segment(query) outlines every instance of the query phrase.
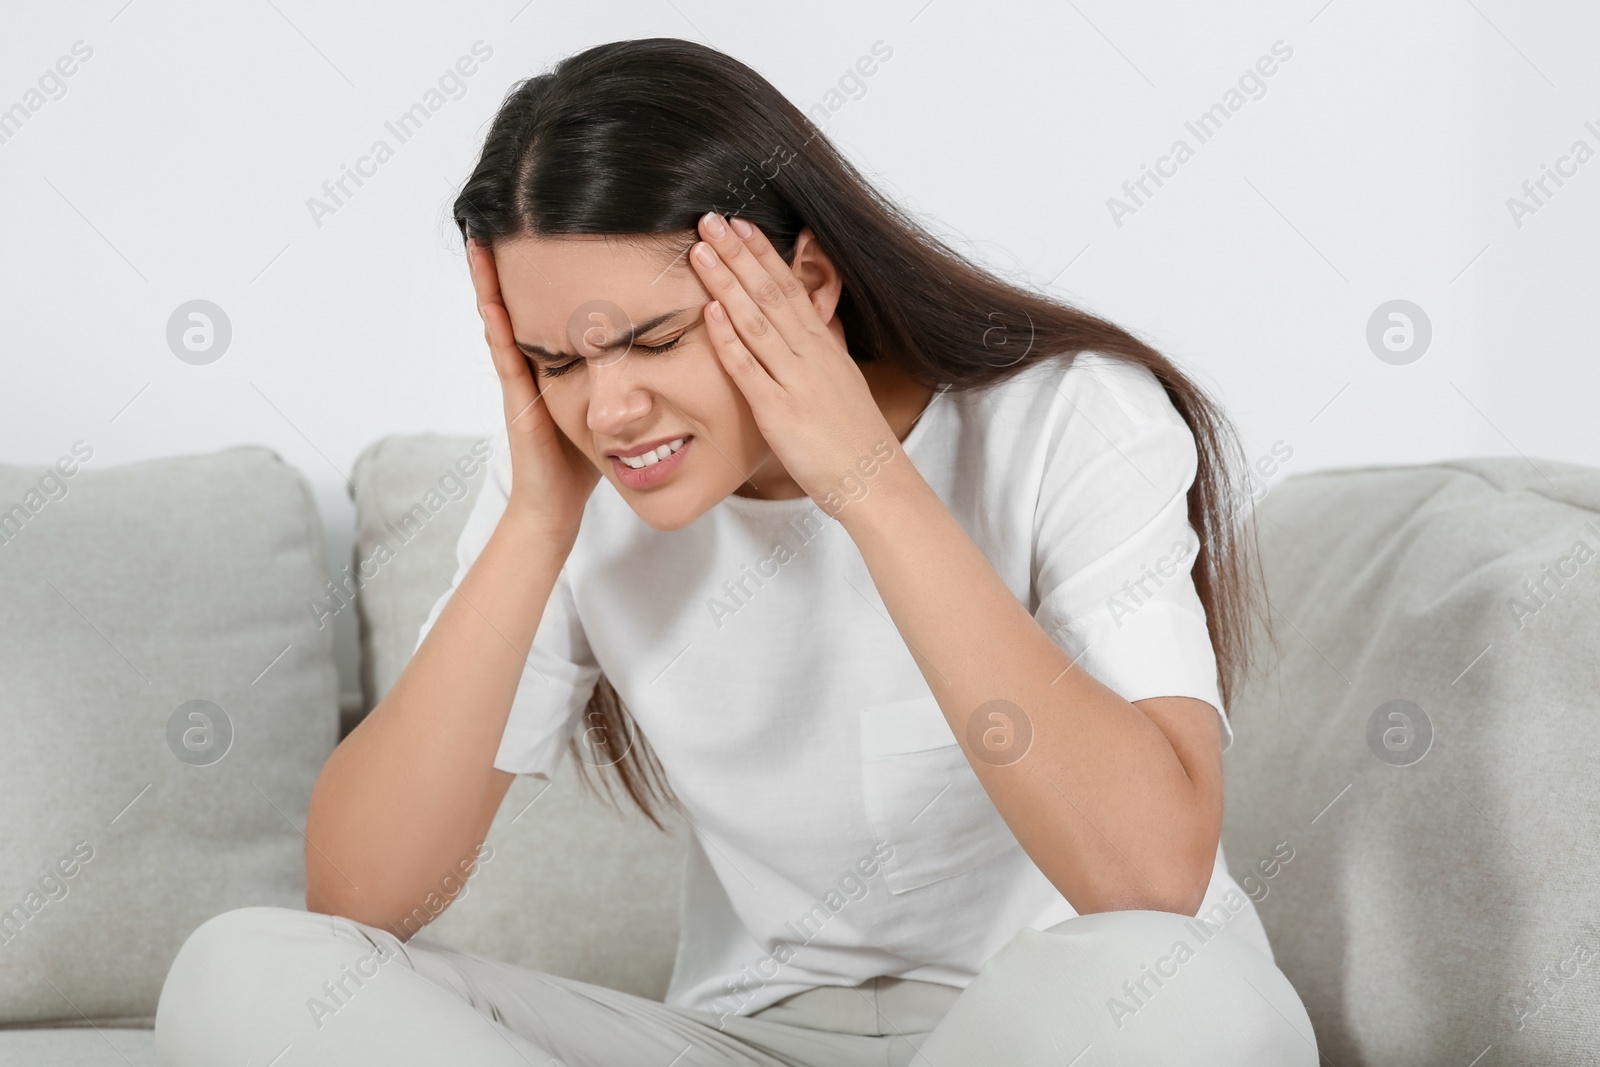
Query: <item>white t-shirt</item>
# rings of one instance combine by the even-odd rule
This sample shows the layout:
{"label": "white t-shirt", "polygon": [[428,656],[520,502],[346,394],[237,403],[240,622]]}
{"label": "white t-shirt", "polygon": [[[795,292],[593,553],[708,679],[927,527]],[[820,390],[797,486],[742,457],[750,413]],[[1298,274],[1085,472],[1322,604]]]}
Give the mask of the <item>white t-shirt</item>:
{"label": "white t-shirt", "polygon": [[[681,933],[666,1003],[725,1015],[748,1014],[812,985],[853,985],[882,974],[964,987],[1019,928],[1043,929],[1077,914],[1021,849],[977,779],[884,605],[852,538],[810,499],[763,500],[729,496],[684,529],[662,533],[643,522],[604,478],[588,501],[580,531],[541,621],[493,765],[508,772],[552,775],[602,669],[652,746],[693,827],[684,874]],[[1199,547],[1185,500],[1198,463],[1192,434],[1151,372],[1095,353],[1081,353],[1070,367],[1051,359],[994,386],[936,394],[901,446],[909,458],[1047,633],[1083,668],[1126,700],[1181,694],[1213,704],[1224,749],[1233,736],[1220,708],[1215,658],[1190,570]],[[503,427],[485,484],[459,541],[456,585],[481,551],[506,506],[510,468]],[[1272,953],[1253,905],[1229,875],[1220,849],[1200,914]],[[423,625],[418,646],[451,595],[446,590]]]}

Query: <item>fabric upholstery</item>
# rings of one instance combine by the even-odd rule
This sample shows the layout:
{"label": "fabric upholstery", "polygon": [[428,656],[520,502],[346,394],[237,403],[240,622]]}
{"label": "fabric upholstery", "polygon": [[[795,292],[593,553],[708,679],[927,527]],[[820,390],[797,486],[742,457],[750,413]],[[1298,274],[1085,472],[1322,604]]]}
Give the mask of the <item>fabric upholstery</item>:
{"label": "fabric upholstery", "polygon": [[[1414,466],[1330,470],[1287,478],[1259,505],[1259,534],[1279,649],[1260,643],[1261,666],[1231,711],[1237,742],[1226,756],[1225,846],[1232,870],[1257,902],[1278,962],[1303,996],[1328,1061],[1339,1064],[1469,1064],[1492,1046],[1483,1063],[1593,1064],[1600,1027],[1600,782],[1594,762],[1600,739],[1600,470],[1552,461],[1495,457]],[[1424,724],[1431,724],[1431,744],[1417,761]],[[1550,591],[1534,599],[1525,584],[1542,580]]]}
{"label": "fabric upholstery", "polygon": [[[1257,635],[1257,667],[1232,707],[1224,840],[1233,874],[1256,900],[1278,962],[1304,998],[1326,1059],[1343,1067],[1397,1063],[1589,1063],[1600,1040],[1599,786],[1592,763],[1600,747],[1600,470],[1540,459],[1495,458],[1298,474],[1274,486],[1257,513],[1277,646]],[[343,593],[329,586],[319,519],[303,476],[255,446],[76,473],[56,500],[31,497],[41,471],[0,465],[0,511],[27,499],[29,515],[0,545],[0,799],[11,818],[0,842],[0,1065],[154,1063],[148,1028],[164,973],[185,937],[208,917],[254,903],[303,908],[303,825],[311,786],[338,734],[329,613],[358,611],[368,706],[385,694],[410,658],[422,619],[453,573],[455,541],[483,475],[461,476],[472,438],[405,434],[373,443],[353,470],[358,517],[357,577]],[[570,759],[552,784],[519,778],[489,833],[495,856],[480,865],[467,893],[428,930],[447,943],[646,996],[664,992],[676,942],[683,827],[664,837],[636,816],[619,817],[579,788]],[[175,709],[193,698],[216,702],[235,728],[228,755],[208,767],[181,762],[166,737]],[[94,850],[50,901],[41,880],[80,840]],[[377,540],[419,502],[429,517],[373,567]],[[7,939],[3,911],[25,908]],[[1416,761],[1423,716],[1433,735]]]}
{"label": "fabric upholstery", "polygon": [[0,1030],[0,1067],[158,1067],[153,1030],[147,1029],[92,1027],[84,1026],[76,1028],[53,1029]]}
{"label": "fabric upholstery", "polygon": [[[319,627],[308,605],[323,592],[327,569],[321,522],[306,479],[267,448],[248,446],[98,470],[92,461],[51,483],[52,494],[0,546],[0,807],[7,815],[0,853],[0,1025],[151,1025],[165,972],[188,934],[213,914],[252,904],[304,907],[303,824],[315,776],[336,742],[338,691],[329,627]],[[0,465],[0,507],[27,500],[42,477],[40,469]],[[196,699],[216,705],[205,720],[189,717]]]}

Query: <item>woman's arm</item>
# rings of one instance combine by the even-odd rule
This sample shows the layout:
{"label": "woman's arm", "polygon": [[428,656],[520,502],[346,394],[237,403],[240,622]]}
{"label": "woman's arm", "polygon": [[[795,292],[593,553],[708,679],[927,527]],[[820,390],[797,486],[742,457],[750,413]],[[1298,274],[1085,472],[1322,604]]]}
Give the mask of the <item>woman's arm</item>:
{"label": "woman's arm", "polygon": [[442,909],[422,906],[451,874],[459,881],[483,840],[514,775],[492,766],[534,636],[573,540],[547,535],[508,509],[389,693],[337,747],[321,772],[311,797],[306,835],[307,910],[340,915],[389,930],[404,940]]}
{"label": "woman's arm", "polygon": [[[1029,857],[1080,914],[1128,908],[1195,914],[1203,898],[1214,865],[1222,814],[1221,746],[1214,708],[1192,697],[1162,697],[1129,703],[1075,664],[1027,611],[910,460],[883,463],[869,493],[837,515],[860,550],[878,591],[987,793]],[[968,722],[981,705],[1000,698],[1021,707],[1032,730],[1031,746],[1022,760],[1002,766],[975,757],[967,738]]]}
{"label": "woman's arm", "polygon": [[[1222,807],[1221,749],[1215,710],[1193,698],[1173,697],[1129,703],[1073,663],[1021,604],[908,458],[879,450],[897,439],[847,349],[834,309],[840,281],[813,262],[814,285],[802,283],[760,230],[740,219],[725,223],[708,213],[691,259],[713,300],[705,309],[708,334],[724,368],[749,402],[763,436],[795,480],[851,534],[895,623],[987,792],[1027,854],[1080,914],[1117,909],[1167,910],[1193,915],[1202,901],[1215,861]],[[1005,766],[976,757],[966,737],[968,721],[981,706],[997,698],[1017,705],[1034,730],[1025,758]],[[874,463],[880,466],[868,494],[840,509],[827,505],[842,476]]]}

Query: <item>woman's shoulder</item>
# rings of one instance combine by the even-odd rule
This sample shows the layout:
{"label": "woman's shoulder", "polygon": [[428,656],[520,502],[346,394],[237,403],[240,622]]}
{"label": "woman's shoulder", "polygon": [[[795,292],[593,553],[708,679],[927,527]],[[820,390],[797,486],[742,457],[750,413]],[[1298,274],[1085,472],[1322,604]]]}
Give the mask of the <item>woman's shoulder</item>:
{"label": "woman's shoulder", "polygon": [[[1015,425],[1025,420],[1035,432],[1054,424],[1090,422],[1106,433],[1115,428],[1128,429],[1155,423],[1184,423],[1156,374],[1143,364],[1097,350],[1084,350],[1076,353],[1039,359],[1005,379],[967,392],[965,403],[998,422]],[[1108,418],[1113,425],[1098,426]]]}

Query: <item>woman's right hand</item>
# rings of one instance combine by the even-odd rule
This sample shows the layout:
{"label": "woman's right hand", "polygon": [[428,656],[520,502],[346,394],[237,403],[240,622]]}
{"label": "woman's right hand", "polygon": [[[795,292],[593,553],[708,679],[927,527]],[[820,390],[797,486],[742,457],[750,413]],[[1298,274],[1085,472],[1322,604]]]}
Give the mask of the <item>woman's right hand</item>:
{"label": "woman's right hand", "polygon": [[467,240],[467,254],[479,312],[485,324],[485,335],[502,388],[512,470],[512,482],[507,511],[515,509],[529,520],[532,528],[569,541],[575,538],[587,500],[600,479],[600,470],[558,428],[545,402],[529,361],[514,344],[511,322],[501,296],[493,253],[472,239]]}

